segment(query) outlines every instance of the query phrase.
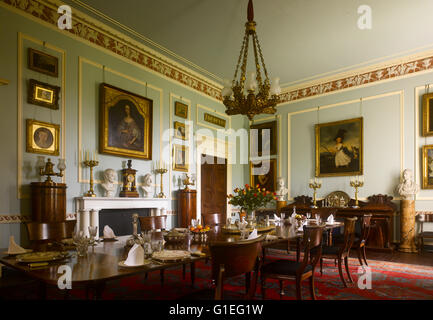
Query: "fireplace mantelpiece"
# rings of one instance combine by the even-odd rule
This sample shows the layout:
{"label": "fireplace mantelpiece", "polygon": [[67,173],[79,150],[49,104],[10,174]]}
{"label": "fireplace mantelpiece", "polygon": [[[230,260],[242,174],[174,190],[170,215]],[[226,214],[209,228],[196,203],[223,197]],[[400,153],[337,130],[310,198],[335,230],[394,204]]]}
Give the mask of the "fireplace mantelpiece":
{"label": "fireplace mantelpiece", "polygon": [[168,208],[169,200],[162,198],[127,198],[115,197],[111,198],[107,197],[76,197],[75,200],[79,228],[87,234],[88,234],[88,226],[99,226],[99,211],[103,209],[132,209],[151,208],[151,215],[161,215],[162,211],[166,211]]}

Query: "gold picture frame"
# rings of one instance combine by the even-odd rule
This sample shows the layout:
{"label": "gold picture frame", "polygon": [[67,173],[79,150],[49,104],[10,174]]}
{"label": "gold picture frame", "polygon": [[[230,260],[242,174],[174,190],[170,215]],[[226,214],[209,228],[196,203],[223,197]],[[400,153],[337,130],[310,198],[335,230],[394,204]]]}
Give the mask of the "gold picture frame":
{"label": "gold picture frame", "polygon": [[433,189],[433,145],[424,145],[422,148],[422,189]]}
{"label": "gold picture frame", "polygon": [[340,176],[363,175],[363,117],[320,124],[315,124],[316,151],[315,172],[317,177]]}
{"label": "gold picture frame", "polygon": [[188,172],[189,158],[189,149],[187,146],[183,145],[173,144],[173,155],[172,159],[173,165],[173,170],[178,171]]}
{"label": "gold picture frame", "polygon": [[[260,189],[266,188],[267,191],[274,192],[276,191],[277,169],[277,159],[270,159],[268,160],[264,160],[250,161],[250,185],[255,187],[258,183]],[[264,174],[253,175],[253,170],[256,168],[259,172]],[[268,161],[269,165],[263,164],[263,162],[267,163]]]}
{"label": "gold picture frame", "polygon": [[[254,157],[266,155],[277,155],[277,121],[267,122],[266,123],[254,124],[250,126],[250,143],[251,157]],[[262,147],[263,143],[262,137],[263,133],[263,130],[269,130],[269,141],[264,141],[265,148],[269,150],[269,153],[263,153]],[[254,135],[252,135],[251,129],[257,130],[257,141]]]}
{"label": "gold picture frame", "polygon": [[58,63],[59,59],[57,57],[53,56],[41,51],[32,48],[28,48],[28,68],[35,71],[52,76],[58,78]]}
{"label": "gold picture frame", "polygon": [[183,123],[176,121],[174,123],[174,138],[180,139],[183,140],[188,140],[189,130],[189,126],[188,126],[184,123]]}
{"label": "gold picture frame", "polygon": [[432,136],[433,134],[433,93],[427,93],[429,94],[424,94],[422,97],[422,136]]}
{"label": "gold picture frame", "polygon": [[58,103],[59,97],[60,87],[41,82],[30,78],[28,88],[28,103],[34,104],[56,110],[60,108]]}
{"label": "gold picture frame", "polygon": [[124,157],[152,160],[152,130],[153,108],[153,101],[149,99],[105,83],[100,83],[100,113],[99,152],[103,154],[107,154]]}
{"label": "gold picture frame", "polygon": [[175,115],[182,118],[187,119],[188,117],[188,105],[185,104],[178,101],[176,101],[175,104]]}
{"label": "gold picture frame", "polygon": [[26,143],[26,152],[50,155],[57,156],[59,155],[59,142],[60,126],[56,124],[49,123],[38,121],[31,119],[26,119],[26,137],[27,135]]}

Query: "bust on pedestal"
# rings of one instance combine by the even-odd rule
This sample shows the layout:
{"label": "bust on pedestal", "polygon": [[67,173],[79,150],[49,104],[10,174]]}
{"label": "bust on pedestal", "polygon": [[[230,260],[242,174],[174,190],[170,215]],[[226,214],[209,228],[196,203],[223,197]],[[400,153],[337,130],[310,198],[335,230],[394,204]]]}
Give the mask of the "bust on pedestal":
{"label": "bust on pedestal", "polygon": [[106,169],[104,172],[104,181],[101,185],[104,190],[104,196],[107,197],[114,197],[115,193],[115,189],[116,187],[115,183],[117,179],[116,178],[117,175],[115,170],[113,169]]}
{"label": "bust on pedestal", "polygon": [[277,180],[277,188],[276,192],[277,204],[277,210],[285,206],[286,206],[286,202],[285,197],[288,192],[288,190],[289,189],[285,188],[285,183],[283,178],[282,177],[278,177]]}
{"label": "bust on pedestal", "polygon": [[402,198],[401,203],[401,211],[400,234],[400,240],[399,251],[412,253],[417,251],[415,243],[415,203],[414,196],[418,193],[419,189],[418,185],[414,182],[413,177],[413,173],[411,169],[404,169],[402,177],[402,182],[398,186],[398,192]]}

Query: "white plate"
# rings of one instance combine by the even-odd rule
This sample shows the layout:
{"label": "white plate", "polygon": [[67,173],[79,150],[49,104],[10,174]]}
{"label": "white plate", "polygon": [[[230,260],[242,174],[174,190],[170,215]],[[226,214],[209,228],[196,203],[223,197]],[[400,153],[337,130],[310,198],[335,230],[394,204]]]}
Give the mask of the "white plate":
{"label": "white plate", "polygon": [[23,253],[10,253],[7,251],[2,252],[2,254],[4,254],[8,255],[13,256],[21,254],[33,252],[33,250],[31,249],[25,249],[25,252]]}
{"label": "white plate", "polygon": [[119,262],[118,265],[118,266],[126,268],[133,268],[142,267],[148,264],[150,263],[146,263],[142,262],[144,263],[140,265],[128,266],[130,265],[126,265],[123,263],[127,260],[123,260]]}

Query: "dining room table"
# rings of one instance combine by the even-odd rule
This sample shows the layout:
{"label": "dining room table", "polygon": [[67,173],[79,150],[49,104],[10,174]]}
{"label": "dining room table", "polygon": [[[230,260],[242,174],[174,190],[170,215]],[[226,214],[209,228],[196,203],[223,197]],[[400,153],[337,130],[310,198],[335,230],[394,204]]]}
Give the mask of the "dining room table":
{"label": "dining room table", "polygon": [[[231,242],[242,241],[240,233],[233,225],[229,227],[223,225],[214,227],[203,235],[195,235],[186,230],[185,240],[173,243],[169,241],[165,241],[163,250],[182,250],[190,253],[187,258],[174,261],[158,261],[151,258],[142,266],[127,267],[118,265],[127,258],[130,247],[131,236],[120,236],[113,241],[97,241],[93,246],[89,246],[87,256],[78,256],[75,250],[71,248],[64,251],[66,257],[35,268],[31,263],[24,263],[15,256],[5,254],[6,249],[0,250],[0,264],[21,272],[39,281],[39,298],[46,299],[47,286],[59,288],[58,283],[60,278],[64,273],[65,267],[59,268],[66,265],[70,272],[70,282],[72,288],[86,288],[86,298],[101,299],[105,286],[109,281],[160,270],[190,265],[191,283],[194,287],[196,262],[210,259],[209,245],[213,242]],[[265,234],[262,242],[263,254],[266,249],[285,242],[296,240],[297,248],[297,259],[299,260],[303,231],[299,226],[291,224],[287,221],[276,222],[262,228],[256,227],[259,236]],[[331,230],[343,226],[342,222],[336,221],[332,224],[327,224],[323,227],[328,233],[328,238],[332,234]],[[68,290],[64,290],[66,299],[68,296]],[[164,233],[160,232],[160,237],[164,238]]]}

